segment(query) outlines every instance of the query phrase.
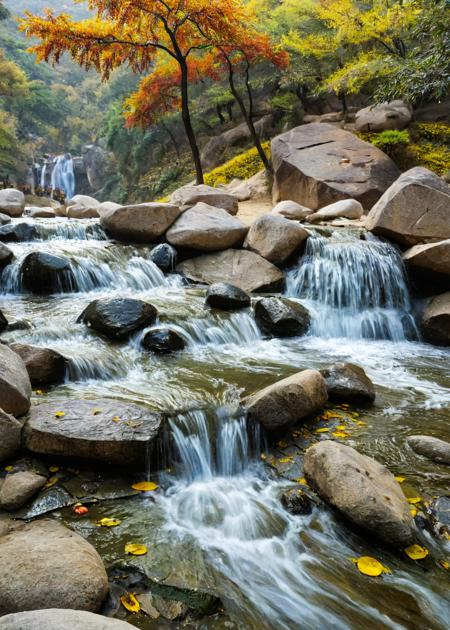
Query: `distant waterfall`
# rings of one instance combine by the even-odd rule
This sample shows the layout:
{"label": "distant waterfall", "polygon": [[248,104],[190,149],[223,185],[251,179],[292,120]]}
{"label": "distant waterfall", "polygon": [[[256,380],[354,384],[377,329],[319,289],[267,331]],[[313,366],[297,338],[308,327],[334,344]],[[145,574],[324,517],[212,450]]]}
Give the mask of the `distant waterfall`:
{"label": "distant waterfall", "polygon": [[51,176],[51,182],[52,192],[58,189],[64,191],[66,198],[71,199],[75,193],[75,180],[73,160],[69,153],[64,155],[61,155],[56,158]]}
{"label": "distant waterfall", "polygon": [[365,241],[350,233],[335,232],[330,238],[314,235],[308,239],[305,253],[297,267],[287,274],[287,295],[305,299],[313,315],[312,334],[324,337],[340,337],[393,340],[398,341],[417,338],[417,329],[411,313],[411,305],[405,272],[400,254],[394,246],[369,235]]}

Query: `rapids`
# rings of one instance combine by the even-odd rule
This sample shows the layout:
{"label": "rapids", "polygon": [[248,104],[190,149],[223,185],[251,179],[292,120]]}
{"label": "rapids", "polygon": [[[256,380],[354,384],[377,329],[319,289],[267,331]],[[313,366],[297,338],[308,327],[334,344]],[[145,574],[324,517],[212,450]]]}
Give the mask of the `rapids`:
{"label": "rapids", "polygon": [[[339,359],[360,363],[378,388],[375,406],[359,412],[366,424],[353,433],[347,443],[385,463],[394,472],[408,478],[404,490],[414,496],[433,497],[448,493],[448,472],[445,467],[412,457],[403,444],[405,435],[425,431],[450,440],[449,418],[450,398],[447,351],[420,342],[414,317],[416,306],[411,300],[400,256],[393,246],[372,238],[361,240],[358,234],[342,231],[309,239],[305,257],[287,273],[286,294],[310,307],[313,317],[312,333],[303,338],[266,340],[260,333],[249,309],[233,314],[210,312],[204,308],[204,290],[187,286],[175,274],[163,275],[148,258],[152,247],[110,244],[96,221],[36,221],[39,241],[11,245],[16,259],[0,275],[0,307],[10,322],[22,322],[21,328],[4,332],[1,340],[46,345],[70,358],[65,384],[48,391],[44,399],[63,401],[69,397],[109,397],[141,403],[169,414],[170,446],[166,454],[171,472],[161,472],[160,484],[164,491],[157,495],[156,502],[143,499],[137,509],[124,502],[121,509],[132,525],[150,537],[155,513],[176,567],[184,549],[196,549],[228,615],[243,629],[290,630],[349,629],[445,629],[450,617],[448,574],[435,563],[426,570],[403,555],[381,549],[352,532],[331,510],[316,506],[311,515],[293,517],[282,508],[278,497],[300,474],[277,472],[263,461],[267,451],[264,435],[247,425],[238,408],[239,397],[309,366],[319,368]],[[110,295],[139,297],[157,306],[160,323],[172,325],[188,342],[186,350],[172,356],[153,356],[139,349],[140,332],[127,343],[113,344],[92,333],[76,319],[92,299]],[[31,250],[49,251],[69,257],[76,281],[72,291],[41,298],[22,292],[19,263]],[[391,574],[374,580],[358,574],[349,558],[373,554],[393,570]],[[111,561],[122,544],[119,531],[109,533],[109,547],[100,551]],[[443,556],[443,547],[429,536],[426,545],[437,558]]]}

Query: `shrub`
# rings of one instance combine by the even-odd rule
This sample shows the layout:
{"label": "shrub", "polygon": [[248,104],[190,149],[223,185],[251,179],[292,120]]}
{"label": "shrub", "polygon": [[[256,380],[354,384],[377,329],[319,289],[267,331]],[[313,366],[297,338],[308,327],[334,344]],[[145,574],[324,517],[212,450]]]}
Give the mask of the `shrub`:
{"label": "shrub", "polygon": [[447,146],[441,145],[436,145],[429,142],[427,143],[424,142],[416,144],[411,144],[408,148],[407,154],[410,159],[410,163],[409,168],[413,166],[423,166],[441,176],[446,176],[450,170],[450,150]]}
{"label": "shrub", "polygon": [[420,139],[424,139],[439,143],[450,143],[450,125],[446,123],[432,122],[423,122],[417,124],[415,127],[415,134]]}
{"label": "shrub", "polygon": [[372,134],[369,140],[372,144],[392,157],[403,150],[410,142],[410,137],[408,131],[386,130],[377,134]]}
{"label": "shrub", "polygon": [[[217,186],[221,184],[227,184],[236,178],[244,180],[251,177],[263,169],[263,165],[256,149],[255,147],[233,158],[224,164],[218,167],[205,175],[205,184],[212,186]],[[270,142],[265,142],[261,145],[267,154],[270,155]]]}

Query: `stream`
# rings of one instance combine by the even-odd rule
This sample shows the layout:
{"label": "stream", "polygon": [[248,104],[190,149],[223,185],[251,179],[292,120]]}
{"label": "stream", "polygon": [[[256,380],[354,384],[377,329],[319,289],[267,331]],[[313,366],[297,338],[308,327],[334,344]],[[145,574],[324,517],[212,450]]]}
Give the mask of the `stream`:
{"label": "stream", "polygon": [[[9,321],[24,321],[23,329],[4,332],[1,340],[47,346],[70,358],[65,382],[42,395],[33,394],[33,404],[77,398],[113,398],[142,404],[170,415],[171,446],[158,479],[161,489],[153,498],[119,499],[95,508],[97,514],[117,514],[125,525],[105,533],[89,525],[89,519],[72,519],[68,511],[57,514],[91,541],[107,563],[118,558],[124,541],[132,535],[150,546],[153,552],[142,561],[157,578],[208,590],[219,596],[230,622],[204,619],[198,626],[155,621],[140,614],[126,620],[140,628],[239,628],[255,630],[390,629],[445,630],[450,620],[450,574],[437,561],[450,554],[450,541],[439,541],[424,533],[431,558],[422,564],[383,548],[353,532],[335,513],[319,502],[310,515],[292,516],[280,504],[280,494],[303,474],[296,465],[278,465],[283,458],[301,461],[305,438],[308,443],[328,437],[314,434],[318,421],[305,422],[306,436],[294,434],[289,446],[268,445],[266,437],[255,427],[248,427],[238,408],[239,398],[305,368],[321,368],[341,359],[360,364],[376,385],[377,397],[373,407],[351,409],[360,420],[345,443],[387,465],[393,473],[407,478],[402,487],[407,496],[429,500],[449,493],[449,469],[413,455],[404,442],[407,435],[425,433],[450,441],[450,383],[448,350],[422,343],[414,318],[420,306],[411,299],[399,252],[391,245],[356,231],[342,230],[309,238],[304,256],[287,273],[285,295],[299,300],[312,312],[312,330],[303,338],[265,339],[257,327],[250,309],[232,313],[204,309],[204,289],[186,285],[177,274],[164,275],[148,258],[152,247],[121,245],[107,240],[96,220],[27,219],[38,228],[39,241],[8,244],[16,258],[0,275],[0,307]],[[159,310],[159,323],[171,324],[188,342],[185,351],[158,357],[140,349],[141,331],[125,343],[112,343],[93,333],[76,319],[92,300],[103,296],[132,297],[148,301]],[[43,298],[27,294],[21,283],[20,262],[29,252],[40,250],[69,256],[75,281],[68,291]],[[350,558],[373,554],[393,572],[376,579],[359,574]]]}

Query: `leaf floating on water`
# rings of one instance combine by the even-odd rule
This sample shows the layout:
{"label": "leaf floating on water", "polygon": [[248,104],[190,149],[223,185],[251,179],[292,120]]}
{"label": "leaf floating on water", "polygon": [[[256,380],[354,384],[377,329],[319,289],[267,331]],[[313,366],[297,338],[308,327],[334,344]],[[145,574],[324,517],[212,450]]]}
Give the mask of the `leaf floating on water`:
{"label": "leaf floating on water", "polygon": [[422,501],[421,497],[413,497],[411,498],[407,498],[407,502],[413,505],[420,503]]}
{"label": "leaf floating on water", "polygon": [[50,466],[49,469],[50,472],[53,473],[57,472],[61,469],[60,468],[59,466]]}
{"label": "leaf floating on water", "polygon": [[125,546],[125,552],[131,555],[139,556],[148,554],[148,549],[146,545],[142,544],[132,543],[127,543]]}
{"label": "leaf floating on water", "polygon": [[375,577],[379,576],[384,573],[391,573],[390,569],[384,566],[376,559],[368,556],[364,556],[357,559],[356,564],[357,567],[360,572],[361,573],[368,576]]}
{"label": "leaf floating on water", "polygon": [[322,428],[316,429],[316,431],[314,432],[319,433],[325,433],[330,431],[330,429],[325,427],[326,428]]}
{"label": "leaf floating on water", "polygon": [[4,469],[6,472],[10,472],[15,469],[14,468],[12,465],[7,465],[9,466],[5,466]]}
{"label": "leaf floating on water", "polygon": [[134,594],[130,593],[127,593],[121,597],[120,600],[125,609],[131,612],[136,613],[140,611],[141,607],[139,602],[136,598]]}
{"label": "leaf floating on water", "polygon": [[429,555],[429,551],[425,548],[419,545],[415,544],[414,544],[404,550],[407,556],[413,560],[419,560],[423,559]]}
{"label": "leaf floating on water", "polygon": [[155,483],[150,481],[142,481],[144,482],[139,482],[131,485],[132,489],[143,492],[147,492],[156,490],[159,486]]}
{"label": "leaf floating on water", "polygon": [[396,476],[394,477],[396,481],[400,484],[404,482],[406,478],[403,476]]}
{"label": "leaf floating on water", "polygon": [[67,414],[63,411],[56,411],[58,412],[54,412],[56,413],[54,414],[56,418],[61,418],[65,416]]}
{"label": "leaf floating on water", "polygon": [[289,456],[289,457],[280,458],[278,461],[280,462],[278,463],[292,463],[293,461],[293,457]]}
{"label": "leaf floating on water", "polygon": [[303,477],[298,479],[297,478],[296,482],[303,485],[308,485],[308,483],[306,479],[306,478]]}
{"label": "leaf floating on water", "polygon": [[105,517],[96,521],[96,525],[100,527],[114,527],[120,525],[121,521],[117,519],[109,518]]}

